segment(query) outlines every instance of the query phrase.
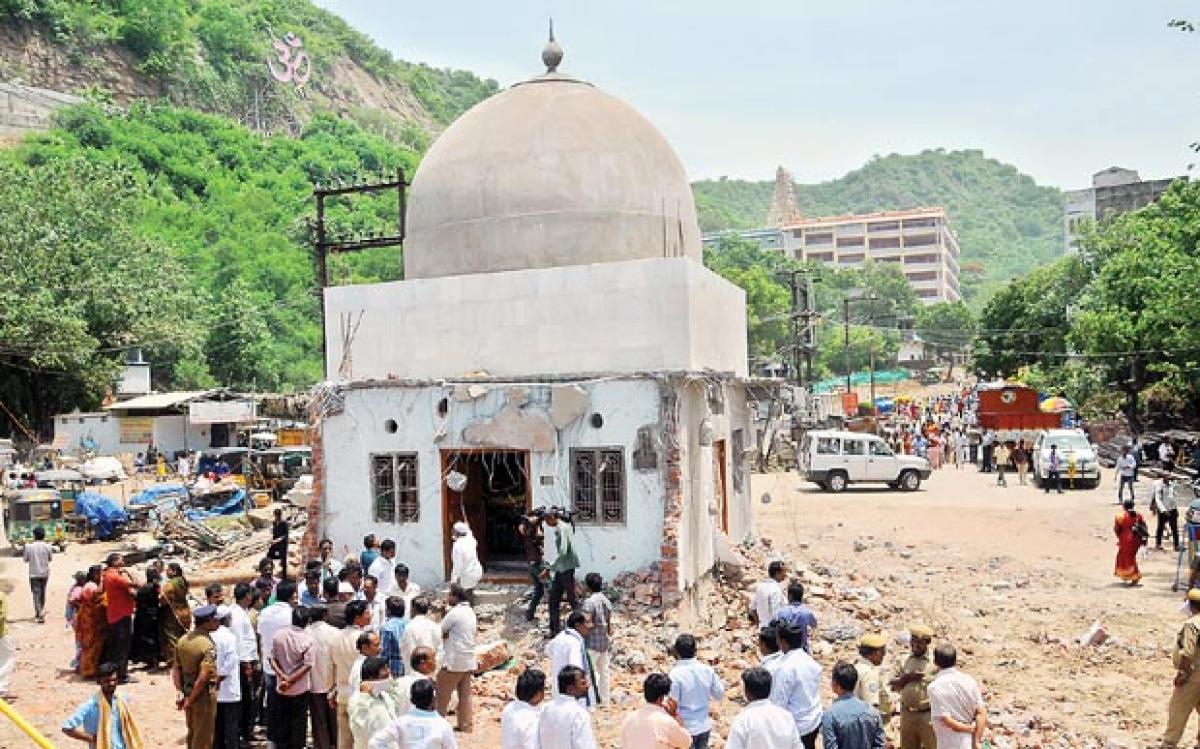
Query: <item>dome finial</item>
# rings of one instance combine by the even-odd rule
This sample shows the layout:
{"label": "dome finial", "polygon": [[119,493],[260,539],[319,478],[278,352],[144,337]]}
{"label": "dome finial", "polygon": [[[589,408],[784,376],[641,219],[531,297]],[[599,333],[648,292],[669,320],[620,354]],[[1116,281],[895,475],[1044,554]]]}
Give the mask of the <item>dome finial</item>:
{"label": "dome finial", "polygon": [[563,58],[564,53],[562,48],[556,41],[554,34],[553,18],[549,18],[549,36],[548,41],[542,52],[542,60],[547,69],[546,73],[555,73]]}

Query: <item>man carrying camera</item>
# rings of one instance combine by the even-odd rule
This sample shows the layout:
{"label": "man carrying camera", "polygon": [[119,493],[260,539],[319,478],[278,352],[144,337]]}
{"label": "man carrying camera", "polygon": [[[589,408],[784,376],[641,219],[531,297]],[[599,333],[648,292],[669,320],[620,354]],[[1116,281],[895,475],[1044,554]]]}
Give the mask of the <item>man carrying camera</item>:
{"label": "man carrying camera", "polygon": [[532,589],[532,596],[526,614],[526,621],[531,622],[535,620],[537,608],[545,595],[545,585],[542,579],[546,568],[544,561],[544,541],[543,522],[546,511],[542,508],[536,508],[529,514],[518,517],[516,530],[522,542],[529,570]]}
{"label": "man carrying camera", "polygon": [[551,508],[545,515],[545,523],[551,534],[549,540],[556,555],[547,570],[542,573],[544,578],[552,575],[549,593],[550,634],[557,634],[561,628],[561,605],[564,595],[572,611],[578,607],[578,601],[575,578],[575,570],[581,565],[573,546],[574,534],[569,515],[563,509]]}

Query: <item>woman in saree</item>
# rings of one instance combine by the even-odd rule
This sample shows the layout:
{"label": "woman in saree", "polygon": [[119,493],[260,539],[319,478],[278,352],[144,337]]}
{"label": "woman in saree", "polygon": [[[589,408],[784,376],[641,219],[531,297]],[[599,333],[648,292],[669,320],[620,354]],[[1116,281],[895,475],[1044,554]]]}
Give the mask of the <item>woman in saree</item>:
{"label": "woman in saree", "polygon": [[1146,539],[1134,529],[1146,529],[1144,518],[1134,509],[1134,500],[1126,500],[1114,521],[1114,533],[1119,540],[1114,575],[1132,586],[1139,585],[1141,576],[1137,563],[1137,554]]}
{"label": "woman in saree", "polygon": [[174,663],[176,645],[179,639],[189,630],[191,623],[191,614],[188,599],[188,584],[178,563],[173,562],[167,565],[167,581],[163,584],[160,599],[161,643],[163,660],[168,664]]}
{"label": "woman in saree", "polygon": [[94,679],[97,675],[104,647],[106,631],[106,613],[101,592],[101,577],[103,568],[99,565],[94,565],[88,568],[86,580],[80,591],[78,598],[78,608],[74,617],[74,624],[77,646],[79,653],[78,672],[83,678]]}
{"label": "woman in saree", "polygon": [[146,570],[146,583],[140,587],[136,595],[131,656],[132,661],[146,665],[151,670],[158,670],[162,655],[160,636],[161,627],[160,620],[161,577],[157,569],[151,567]]}

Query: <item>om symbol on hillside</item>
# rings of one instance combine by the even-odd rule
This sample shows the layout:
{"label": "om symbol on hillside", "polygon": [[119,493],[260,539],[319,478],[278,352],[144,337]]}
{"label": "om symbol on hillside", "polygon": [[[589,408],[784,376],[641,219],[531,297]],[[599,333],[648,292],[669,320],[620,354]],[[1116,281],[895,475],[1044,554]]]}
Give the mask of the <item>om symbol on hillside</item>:
{"label": "om symbol on hillside", "polygon": [[302,87],[309,81],[312,71],[312,63],[307,53],[303,48],[303,41],[292,32],[288,32],[281,38],[272,38],[272,44],[280,67],[273,61],[268,61],[268,66],[273,78],[282,83],[294,83],[298,88]]}

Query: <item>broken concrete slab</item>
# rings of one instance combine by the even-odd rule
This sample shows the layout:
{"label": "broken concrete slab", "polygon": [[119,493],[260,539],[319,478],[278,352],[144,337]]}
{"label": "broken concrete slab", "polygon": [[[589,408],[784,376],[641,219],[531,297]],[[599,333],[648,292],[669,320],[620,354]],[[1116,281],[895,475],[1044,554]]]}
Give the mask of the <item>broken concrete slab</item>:
{"label": "broken concrete slab", "polygon": [[470,445],[529,450],[533,452],[553,452],[557,446],[557,431],[546,414],[539,410],[521,408],[513,403],[510,398],[509,403],[493,418],[465,427],[463,434],[464,441]]}
{"label": "broken concrete slab", "polygon": [[572,385],[556,386],[551,389],[550,421],[556,429],[562,429],[580,418],[587,412],[590,401],[588,394],[582,388]]}

